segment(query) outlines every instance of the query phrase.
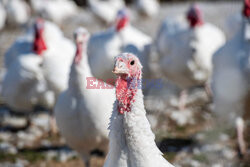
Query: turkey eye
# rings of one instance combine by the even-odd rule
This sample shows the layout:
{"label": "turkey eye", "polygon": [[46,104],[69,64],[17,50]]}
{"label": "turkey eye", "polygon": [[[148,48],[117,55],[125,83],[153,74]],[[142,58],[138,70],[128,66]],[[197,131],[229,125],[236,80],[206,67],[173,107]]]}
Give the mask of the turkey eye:
{"label": "turkey eye", "polygon": [[135,61],[133,59],[130,63],[130,65],[134,65]]}

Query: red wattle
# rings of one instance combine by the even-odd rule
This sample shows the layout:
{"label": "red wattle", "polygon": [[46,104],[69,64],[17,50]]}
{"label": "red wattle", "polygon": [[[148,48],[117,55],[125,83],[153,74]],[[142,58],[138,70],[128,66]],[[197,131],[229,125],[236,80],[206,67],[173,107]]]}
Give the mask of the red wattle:
{"label": "red wattle", "polygon": [[190,25],[190,27],[194,28],[194,27],[203,25],[204,24],[201,10],[200,9],[197,5],[193,5],[189,10],[187,14],[187,19]]}
{"label": "red wattle", "polygon": [[188,16],[188,20],[190,25],[190,27],[194,28],[194,27],[203,25],[204,24],[203,20],[196,17]]}
{"label": "red wattle", "polygon": [[[131,110],[131,105],[133,101],[134,103],[134,98],[137,91],[137,82],[134,83],[136,84],[132,86],[134,87],[130,87],[130,84],[132,80],[122,79],[124,78],[118,77],[116,81],[116,98],[118,102],[118,106],[117,106],[118,111],[120,114],[124,114],[124,112],[130,112]],[[138,78],[133,78],[136,79]]]}
{"label": "red wattle", "polygon": [[83,48],[82,47],[82,43],[78,42],[80,43],[77,43],[77,48],[74,61],[75,61],[76,64],[79,64],[82,58]]}
{"label": "red wattle", "polygon": [[122,30],[127,24],[128,22],[128,18],[124,17],[125,18],[122,18],[117,22],[116,27],[116,31],[118,32]]}
{"label": "red wattle", "polygon": [[35,34],[35,38],[33,44],[33,50],[36,54],[40,55],[44,52],[43,51],[47,50],[47,47],[44,40],[42,36],[43,30],[36,30]]}
{"label": "red wattle", "polygon": [[250,17],[250,0],[245,0],[244,3],[243,11],[243,15],[246,17]]}

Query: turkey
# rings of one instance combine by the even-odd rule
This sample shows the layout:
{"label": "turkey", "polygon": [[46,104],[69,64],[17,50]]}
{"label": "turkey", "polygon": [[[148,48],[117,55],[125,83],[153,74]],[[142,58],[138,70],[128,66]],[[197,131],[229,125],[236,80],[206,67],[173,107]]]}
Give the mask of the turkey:
{"label": "turkey", "polygon": [[7,16],[7,24],[14,27],[25,25],[29,21],[31,13],[31,12],[30,8],[26,2],[27,1],[21,0],[8,0],[5,5]]}
{"label": "turkey", "polygon": [[44,60],[42,65],[45,77],[48,83],[49,88],[55,93],[55,98],[63,91],[68,88],[68,80],[70,72],[70,67],[72,62],[74,58],[75,47],[73,43],[70,40],[63,36],[62,35],[58,42],[57,40],[57,43],[54,43],[54,48],[50,47],[46,53],[46,57],[47,56]]}
{"label": "turkey", "polygon": [[144,107],[142,89],[140,88],[142,71],[142,66],[139,60],[135,55],[128,53],[123,53],[115,58],[115,63],[113,73],[117,74],[116,85],[116,100],[113,109],[113,111],[110,122],[109,145],[109,152],[105,162],[104,167],[153,167],[151,166],[160,167],[174,167],[168,161],[163,158],[162,154],[156,145],[155,141],[155,136],[152,131],[149,123],[146,116],[146,112]]}
{"label": "turkey", "polygon": [[138,10],[141,14],[147,16],[151,17],[156,15],[159,11],[160,6],[157,0],[136,0],[136,2],[135,3]]}
{"label": "turkey", "polygon": [[95,15],[103,21],[108,24],[110,24],[114,22],[116,18],[117,12],[125,7],[124,1],[122,0],[105,0],[107,1],[99,0],[88,0],[88,5],[89,3],[90,8]]}
{"label": "turkey", "polygon": [[78,9],[76,5],[73,1],[69,0],[31,0],[31,5],[33,10],[38,14],[44,18],[52,21],[59,24],[62,24],[64,20],[76,14]]}
{"label": "turkey", "polygon": [[201,11],[195,3],[187,12],[187,19],[189,26],[182,23],[181,22],[178,26],[178,22],[169,22],[169,24],[164,23],[161,29],[160,34],[158,34],[159,39],[156,39],[156,43],[160,59],[159,62],[160,68],[164,76],[171,81],[177,84],[181,88],[183,89],[180,100],[179,108],[184,110],[185,106],[186,89],[190,88],[190,87],[202,85],[207,82],[210,77],[212,69],[212,56],[214,52],[222,46],[225,42],[225,36],[223,32],[219,29],[213,25],[209,23],[204,23]]}
{"label": "turkey", "polygon": [[[17,57],[21,55],[25,55],[28,53],[32,52],[34,48],[34,38],[36,35],[41,37],[37,39],[37,40],[43,43],[47,46],[41,46],[45,48],[40,50],[42,51],[41,52],[45,50],[50,50],[56,47],[64,38],[62,33],[60,29],[54,24],[48,21],[45,21],[41,19],[36,19],[35,24],[30,27],[25,34],[17,38],[16,40],[7,51],[4,56],[4,60],[5,68],[8,68],[11,64]],[[42,31],[39,33],[34,31],[37,29],[33,27],[38,25],[38,24],[43,27],[40,31]],[[39,35],[40,34],[41,34],[43,35]]]}
{"label": "turkey", "polygon": [[[124,10],[118,11],[117,20],[115,26],[104,32],[92,35],[89,43],[88,50],[90,65],[94,76],[98,78],[103,80],[112,79],[113,77],[112,72],[111,74],[112,69],[112,65],[114,57],[119,54],[123,51],[127,51],[131,52],[136,53],[140,56],[143,56],[140,53],[143,51],[145,46],[151,43],[151,38],[141,32],[130,25],[128,13]],[[140,59],[147,60],[142,57]]]}
{"label": "turkey", "polygon": [[[60,93],[66,89],[67,87],[68,76],[70,71],[70,66],[72,62],[74,57],[72,56],[75,52],[75,48],[72,42],[68,39],[64,37],[60,29],[54,24],[50,22],[41,19],[37,19],[35,24],[35,28],[32,26],[25,35],[19,37],[5,54],[5,67],[8,68],[15,59],[19,56],[24,56],[28,53],[33,52],[33,50],[38,50],[39,54],[42,54],[44,58],[41,66],[43,69],[43,73],[50,89],[55,93],[55,98]],[[40,48],[35,47],[39,46]]]}
{"label": "turkey", "polygon": [[17,111],[32,111],[36,105],[41,105],[51,109],[54,104],[54,97],[52,92],[48,90],[46,81],[44,77],[42,66],[44,55],[42,54],[47,48],[42,36],[43,30],[43,20],[38,20],[35,25],[35,30],[36,34],[34,39],[33,48],[24,52],[16,52],[16,57],[9,66],[3,81],[2,89],[2,93],[3,97],[8,105],[13,109]]}
{"label": "turkey", "polygon": [[1,2],[0,0],[0,30],[4,28],[6,20],[6,12],[4,7],[2,3]]}
{"label": "turkey", "polygon": [[[250,90],[249,82],[250,70],[249,54],[250,55],[249,49],[250,39],[250,26],[249,22],[250,18],[250,0],[245,0],[244,2],[242,22],[241,21],[240,27],[234,37],[230,40],[219,50],[214,54],[213,59],[213,68],[212,83],[212,87],[214,98],[215,112],[219,115],[220,120],[224,125],[228,125],[228,123],[236,122],[238,139],[240,153],[244,155],[246,152],[246,144],[243,137],[244,127],[244,122],[241,116],[246,120],[250,120],[249,108],[250,108],[249,104],[250,98],[249,94]],[[246,134],[249,134],[249,126],[246,130],[246,126],[245,129]]]}
{"label": "turkey", "polygon": [[[72,64],[71,69],[69,81],[69,88],[60,95],[56,103],[54,111],[59,130],[69,145],[71,147],[79,152],[88,167],[88,164],[91,151],[95,149],[99,149],[107,153],[108,145],[108,126],[110,115],[111,117],[112,108],[115,98],[115,94],[113,86],[103,83],[100,85],[96,83],[97,80],[93,76],[90,68],[88,64],[87,45],[89,37],[89,34],[87,30],[83,28],[78,28],[75,33],[75,40],[77,48],[74,60]],[[101,86],[97,88],[91,88],[91,84],[95,84]]]}

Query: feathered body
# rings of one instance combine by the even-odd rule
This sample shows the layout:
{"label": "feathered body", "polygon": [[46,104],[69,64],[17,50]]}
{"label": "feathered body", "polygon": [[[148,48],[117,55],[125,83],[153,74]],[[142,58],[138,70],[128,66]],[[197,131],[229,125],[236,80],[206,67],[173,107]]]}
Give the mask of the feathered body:
{"label": "feathered body", "polygon": [[[116,82],[116,101],[114,105],[113,111],[110,122],[109,147],[109,152],[105,162],[104,167],[150,167],[154,166],[159,167],[173,167],[170,163],[163,158],[162,154],[157,147],[155,141],[155,136],[152,131],[149,123],[146,116],[146,112],[144,107],[142,90],[138,87],[140,83],[141,77],[141,69],[142,67],[138,59],[133,54],[124,53],[116,58],[115,67],[113,72],[118,75]],[[132,81],[134,87],[130,87],[128,81]]]}
{"label": "feathered body", "polygon": [[[4,56],[4,60],[5,66],[7,69],[13,61],[19,56],[23,56],[27,54],[33,52],[33,45],[35,33],[34,28],[34,26],[31,26],[26,32],[25,34],[17,38],[16,40],[7,51]],[[44,40],[46,43],[47,49],[45,53],[45,58],[46,56],[47,58],[46,53],[51,51],[52,50],[56,50],[57,46],[58,48],[62,42],[64,38],[62,33],[60,29],[54,24],[48,21],[44,21],[44,29],[43,36]],[[48,55],[52,55],[54,54],[48,53]]]}
{"label": "feathered body", "polygon": [[77,7],[76,5],[73,1],[69,0],[31,0],[31,5],[34,11],[44,18],[52,21],[59,24],[62,24],[64,20],[76,14],[77,12]]}
{"label": "feathered body", "polygon": [[26,2],[27,1],[21,0],[8,0],[5,5],[7,16],[7,24],[11,26],[18,26],[23,25],[27,23],[30,17],[31,12],[30,8]]}
{"label": "feathered body", "polygon": [[228,122],[232,122],[236,117],[243,114],[244,104],[244,100],[249,90],[249,80],[250,70],[249,53],[250,49],[249,44],[249,39],[246,39],[245,32],[248,31],[247,27],[249,26],[248,20],[244,19],[242,21],[241,27],[234,37],[229,41],[219,50],[214,54],[213,59],[213,67],[212,86],[214,94],[215,110],[222,116],[227,115],[230,121]]}
{"label": "feathered body", "polygon": [[136,6],[139,12],[144,15],[151,17],[156,15],[159,11],[160,6],[158,0],[136,0]]}
{"label": "feathered body", "polygon": [[88,5],[89,3],[90,8],[95,15],[99,18],[106,23],[110,24],[114,22],[116,18],[117,12],[125,7],[124,1],[122,0],[105,0],[107,1],[99,0],[88,0]]}
{"label": "feathered body", "polygon": [[[86,51],[86,44],[84,43],[81,49],[83,50],[82,55],[76,55],[75,59],[71,67],[69,82],[69,86],[67,90],[60,95],[56,104],[55,109],[55,114],[58,126],[62,134],[66,139],[67,143],[76,150],[83,156],[84,160],[88,160],[91,151],[97,148],[106,152],[107,152],[108,142],[108,125],[109,119],[111,115],[113,103],[115,98],[114,89],[105,89],[101,88],[97,89],[86,88],[89,86],[87,81],[89,77],[95,80],[91,72],[90,68],[88,64],[88,57]],[[82,34],[86,32],[81,29],[77,31],[83,32]]]}
{"label": "feathered body", "polygon": [[190,22],[190,26],[171,20],[164,23],[162,27],[156,43],[159,55],[160,55],[160,67],[162,71],[163,75],[175,83],[180,87],[185,89],[197,85],[201,85],[205,83],[209,78],[211,74],[212,70],[212,56],[214,52],[222,46],[225,42],[225,37],[223,32],[219,29],[213,25],[209,23],[205,23],[201,20],[197,20],[193,26],[192,18],[188,21]]}
{"label": "feathered body", "polygon": [[[214,101],[215,107],[214,109],[219,116],[221,123],[225,125],[236,123],[237,138],[240,154],[244,156],[247,152],[248,147],[246,142],[249,142],[249,126],[243,122],[250,119],[249,108],[249,102],[250,82],[249,78],[250,74],[250,45],[249,47],[250,39],[250,26],[249,22],[250,14],[250,0],[245,0],[242,13],[243,15],[241,24],[239,29],[235,36],[230,40],[219,50],[214,54],[213,59],[214,70],[212,78],[212,88],[214,96]],[[248,138],[245,143],[244,137]]]}
{"label": "feathered body", "polygon": [[46,82],[42,72],[41,64],[43,59],[37,55],[31,53],[24,56],[18,57],[11,65],[6,73],[2,83],[2,95],[5,101],[12,109],[16,111],[27,112],[33,111],[35,106],[43,106],[48,108],[52,108],[55,99],[54,98],[53,93],[48,90]]}
{"label": "feathered body", "polygon": [[143,50],[145,46],[151,43],[151,38],[133,27],[128,23],[127,16],[120,17],[118,13],[118,21],[115,27],[112,28],[105,32],[98,33],[93,35],[90,39],[88,49],[88,53],[90,57],[89,62],[94,76],[100,79],[104,79],[105,80],[114,78],[111,72],[113,67],[113,61],[114,57],[118,55],[119,53],[127,51],[128,52],[132,52],[141,56],[143,55],[140,54]]}
{"label": "feathered body", "polygon": [[[54,24],[38,19],[34,25],[28,31],[25,35],[17,39],[5,55],[5,65],[7,70],[5,78],[3,82],[3,95],[10,107],[18,111],[21,110],[27,110],[31,111],[36,105],[44,106],[50,109],[53,107],[58,94],[67,88],[68,83],[67,83],[71,65],[74,56],[68,56],[73,55],[75,48],[71,42],[63,36],[60,30]],[[44,100],[40,100],[40,98],[45,98]],[[57,48],[62,47],[61,50]]]}

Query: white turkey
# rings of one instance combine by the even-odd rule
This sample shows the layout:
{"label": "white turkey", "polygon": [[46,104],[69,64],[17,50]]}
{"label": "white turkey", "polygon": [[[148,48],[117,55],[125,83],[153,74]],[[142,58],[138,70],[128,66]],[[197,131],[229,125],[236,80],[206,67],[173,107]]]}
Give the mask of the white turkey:
{"label": "white turkey", "polygon": [[[211,74],[212,68],[212,56],[214,52],[222,46],[225,42],[225,36],[223,32],[212,24],[204,22],[200,8],[196,5],[194,5],[187,11],[187,19],[189,26],[182,23],[175,22],[173,21],[163,24],[161,30],[158,35],[159,39],[156,39],[156,45],[160,58],[159,62],[160,68],[164,76],[184,90],[194,86],[201,85],[207,82]],[[184,109],[185,105],[185,99],[186,91],[182,91],[179,105],[180,109]]]}
{"label": "white turkey", "polygon": [[[114,57],[124,51],[127,51],[135,53],[142,57],[141,51],[142,52],[145,46],[151,43],[151,38],[138,30],[131,25],[130,26],[128,13],[124,9],[118,12],[115,26],[111,28],[105,32],[98,33],[91,36],[88,48],[88,53],[90,57],[89,62],[90,60],[90,66],[92,70],[94,76],[98,78],[103,80],[112,79],[113,77],[112,73],[111,73],[113,65],[112,66]],[[146,59],[142,58],[144,63],[146,63]]]}
{"label": "white turkey", "polygon": [[42,17],[44,18],[52,21],[59,24],[62,24],[64,20],[71,17],[76,14],[78,9],[74,1],[70,0],[31,0],[31,5],[33,10]]}
{"label": "white turkey", "polygon": [[145,15],[151,17],[156,15],[159,11],[160,6],[158,0],[135,0],[136,6],[138,11],[143,15]]}
{"label": "white turkey", "polygon": [[[113,86],[103,83],[97,84],[97,80],[93,76],[90,68],[88,64],[87,45],[89,37],[89,34],[87,30],[83,28],[78,28],[75,33],[75,40],[77,48],[74,60],[72,64],[71,69],[69,81],[69,85],[68,89],[61,94],[58,99],[54,110],[57,123],[60,131],[62,135],[66,140],[70,147],[78,151],[88,166],[89,164],[90,152],[95,149],[99,149],[107,153],[108,145],[108,126],[110,115],[111,117],[112,108],[115,98],[115,93]],[[93,84],[101,86],[96,89],[94,88],[88,88]],[[105,90],[104,85],[106,88]]]}
{"label": "white turkey", "polygon": [[19,56],[11,65],[7,71],[4,77],[2,84],[2,88],[1,92],[4,100],[9,107],[13,110],[17,112],[29,112],[33,111],[36,106],[42,106],[48,108],[52,108],[54,104],[54,97],[53,92],[49,91],[47,88],[46,80],[45,80],[41,66],[43,59],[40,55],[33,53],[28,53],[24,56]]}
{"label": "white turkey", "polygon": [[[6,68],[8,68],[11,64],[18,56],[23,55],[24,55],[33,51],[35,43],[41,41],[39,42],[44,43],[39,47],[42,47],[39,52],[41,52],[45,50],[49,50],[55,48],[64,38],[62,33],[60,29],[54,24],[48,21],[45,21],[41,19],[37,19],[35,24],[28,28],[27,32],[21,36],[16,39],[16,40],[7,51],[4,56],[4,63]],[[38,26],[38,22],[41,27],[42,25],[42,29],[39,30],[39,34],[38,31],[34,26]],[[37,36],[37,38],[35,41],[35,36]],[[43,22],[42,24],[40,23]]]}
{"label": "white turkey", "polygon": [[[2,89],[2,93],[5,100],[8,105],[13,109],[17,111],[32,111],[36,105],[42,105],[51,109],[54,104],[54,96],[52,92],[48,90],[42,67],[44,57],[43,52],[47,49],[46,44],[43,38],[44,26],[43,21],[39,19],[34,26],[35,32],[34,42],[30,44],[30,48],[23,52],[16,52],[15,57],[9,65],[3,81]],[[45,103],[40,100],[41,97],[44,98]]]}
{"label": "white turkey", "polygon": [[[50,95],[53,100],[50,100],[50,108],[54,106],[55,100],[59,94],[67,88],[68,84],[68,79],[70,71],[70,66],[73,60],[74,56],[75,48],[72,42],[64,37],[60,30],[52,23],[45,21],[41,19],[38,19],[33,27],[22,37],[17,40],[10,48],[5,55],[5,64],[8,71],[15,67],[15,63],[18,59],[25,60],[24,56],[25,57],[31,53],[35,53],[41,56],[42,60],[39,64],[39,69],[41,72],[46,84],[46,88],[50,93]],[[54,120],[51,120],[51,124],[52,132],[56,134],[56,128]],[[32,59],[30,59],[29,63],[32,63]],[[14,95],[9,94],[10,97]]]}
{"label": "white turkey", "polygon": [[60,93],[67,88],[67,83],[70,70],[70,66],[72,62],[74,57],[72,56],[75,50],[73,43],[68,39],[64,37],[60,29],[54,24],[50,22],[41,19],[37,19],[35,24],[35,28],[32,26],[25,35],[19,37],[5,54],[5,67],[8,68],[15,59],[19,56],[24,56],[28,53],[30,53],[34,50],[38,52],[38,54],[42,54],[44,58],[42,64],[43,72],[48,83],[49,88],[55,93],[55,97]]}
{"label": "white turkey", "polygon": [[146,112],[144,107],[142,90],[140,87],[142,76],[142,66],[139,60],[135,55],[128,53],[123,53],[115,58],[115,63],[113,73],[117,74],[116,85],[116,100],[113,109],[113,111],[110,122],[109,145],[109,152],[105,162],[104,167],[153,167],[151,166],[160,167],[173,167],[162,155],[160,151],[157,147],[155,141],[155,136],[152,131],[148,120],[146,116]]}
{"label": "white turkey", "polygon": [[6,21],[6,11],[4,7],[2,2],[0,0],[0,30],[4,28]]}
{"label": "white turkey", "polygon": [[122,0],[104,0],[106,1],[100,0],[88,0],[88,4],[93,13],[103,21],[108,24],[110,24],[114,22],[116,18],[117,12],[125,7],[124,1]]}
{"label": "white turkey", "polygon": [[7,24],[14,27],[19,26],[25,25],[29,21],[31,13],[30,7],[28,5],[26,1],[22,0],[8,0],[5,5],[7,16]]}
{"label": "white turkey", "polygon": [[[242,21],[238,30],[234,37],[230,40],[219,50],[214,54],[213,59],[213,65],[212,88],[214,97],[214,101],[215,107],[214,109],[219,116],[220,120],[224,125],[228,125],[228,123],[236,122],[238,140],[240,152],[243,156],[246,152],[247,146],[244,140],[243,131],[247,132],[245,138],[249,132],[249,128],[243,128],[248,124],[244,124],[242,117],[246,120],[250,120],[250,111],[249,113],[250,105],[249,107],[250,97],[249,93],[250,91],[249,81],[250,71],[250,51],[249,53],[250,45],[250,0],[245,0],[244,3]],[[249,135],[248,138],[249,141]]]}

